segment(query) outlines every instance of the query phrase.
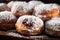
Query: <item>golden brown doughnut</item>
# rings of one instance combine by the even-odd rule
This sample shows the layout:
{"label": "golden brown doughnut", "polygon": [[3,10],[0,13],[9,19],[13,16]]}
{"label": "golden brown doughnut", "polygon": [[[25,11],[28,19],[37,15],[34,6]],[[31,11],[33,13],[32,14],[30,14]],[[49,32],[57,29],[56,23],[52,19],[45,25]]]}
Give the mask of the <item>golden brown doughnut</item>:
{"label": "golden brown doughnut", "polygon": [[49,35],[54,36],[58,37],[56,36],[60,37],[60,17],[55,17],[45,22],[45,32]]}
{"label": "golden brown doughnut", "polygon": [[33,16],[29,15],[25,15],[20,17],[19,18],[16,23],[15,26],[16,26],[16,30],[20,33],[27,35],[35,35],[41,33],[44,28],[43,26],[43,22],[40,18]]}
{"label": "golden brown doughnut", "polygon": [[0,13],[0,29],[3,29],[4,30],[13,28],[17,19],[11,12],[7,11],[3,11],[1,12]]}
{"label": "golden brown doughnut", "polygon": [[8,4],[2,3],[0,3],[0,12],[3,11],[7,10],[8,12],[10,10],[7,5]]}
{"label": "golden brown doughnut", "polygon": [[39,17],[42,18],[42,17],[46,19],[50,19],[51,18],[59,15],[59,10],[57,5],[55,4],[43,4],[36,6],[34,9],[34,14],[33,12],[34,15]]}
{"label": "golden brown doughnut", "polygon": [[32,8],[28,3],[24,2],[18,2],[14,3],[14,5],[12,7],[11,12],[17,16],[19,17],[23,15],[30,15],[32,11]]}
{"label": "golden brown doughnut", "polygon": [[24,1],[11,1],[6,5],[11,9],[14,4],[14,3],[21,2],[26,2]]}

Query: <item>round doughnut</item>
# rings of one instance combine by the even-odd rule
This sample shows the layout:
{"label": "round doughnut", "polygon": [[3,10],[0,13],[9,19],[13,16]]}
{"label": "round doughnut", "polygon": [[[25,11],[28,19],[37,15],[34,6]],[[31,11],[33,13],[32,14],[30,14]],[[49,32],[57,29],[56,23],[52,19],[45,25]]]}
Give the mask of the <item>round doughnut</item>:
{"label": "round doughnut", "polygon": [[52,19],[45,22],[45,32],[50,35],[53,36],[60,36],[60,17],[56,17],[52,18]]}
{"label": "round doughnut", "polygon": [[2,3],[0,3],[0,12],[3,11],[7,10],[8,12],[10,10],[7,5],[8,4]]}
{"label": "round doughnut", "polygon": [[39,18],[49,19],[53,17],[58,16],[59,12],[58,6],[55,4],[41,4],[37,6],[34,8],[34,13],[32,13],[36,16],[41,17]]}
{"label": "round doughnut", "polygon": [[25,35],[35,35],[41,33],[44,28],[43,25],[44,25],[42,20],[40,18],[30,15],[26,15],[19,17],[19,18],[16,23],[15,26],[16,26],[16,30],[20,33],[24,34]]}
{"label": "round doughnut", "polygon": [[23,15],[27,15],[31,14],[31,6],[27,4],[29,3],[24,2],[18,2],[14,3],[14,5],[12,7],[11,12],[15,14],[15,15],[19,17]]}
{"label": "round doughnut", "polygon": [[14,26],[16,22],[17,18],[9,11],[4,11],[0,12],[0,29],[5,30],[9,29],[14,28]]}

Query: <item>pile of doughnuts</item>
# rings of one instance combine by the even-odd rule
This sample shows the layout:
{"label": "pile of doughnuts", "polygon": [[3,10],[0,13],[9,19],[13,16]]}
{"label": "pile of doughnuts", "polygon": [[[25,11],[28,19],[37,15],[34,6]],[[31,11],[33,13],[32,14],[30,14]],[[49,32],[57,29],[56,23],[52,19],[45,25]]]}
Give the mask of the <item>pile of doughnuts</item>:
{"label": "pile of doughnuts", "polygon": [[[60,10],[60,6],[58,4],[52,3],[46,4],[40,1],[31,1],[27,2],[23,1],[12,1],[7,4],[3,3],[0,3],[0,30],[7,30],[16,28],[17,32],[25,35],[35,35],[40,34],[44,31],[45,31],[46,34],[54,36],[60,36],[60,15],[59,17]],[[45,29],[46,30],[44,30],[44,29]]]}

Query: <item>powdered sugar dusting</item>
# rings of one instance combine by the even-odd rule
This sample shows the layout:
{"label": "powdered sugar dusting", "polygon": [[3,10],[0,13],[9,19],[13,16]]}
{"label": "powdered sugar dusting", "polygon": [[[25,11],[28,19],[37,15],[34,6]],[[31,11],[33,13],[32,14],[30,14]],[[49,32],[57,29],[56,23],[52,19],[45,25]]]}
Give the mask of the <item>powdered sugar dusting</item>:
{"label": "powdered sugar dusting", "polygon": [[9,2],[7,5],[9,8],[12,8],[12,6],[14,3],[14,1]]}
{"label": "powdered sugar dusting", "polygon": [[48,23],[51,25],[60,24],[60,17],[53,17],[55,18],[51,18],[53,19],[47,22]]}
{"label": "powdered sugar dusting", "polygon": [[16,2],[12,7],[11,11],[13,12],[11,13],[16,13],[17,11],[22,12],[28,12],[26,11],[30,10],[30,8],[26,2]]}
{"label": "powdered sugar dusting", "polygon": [[2,6],[6,3],[0,3],[0,6]]}
{"label": "powdered sugar dusting", "polygon": [[[33,27],[32,25],[31,29],[23,29],[28,31],[31,32],[34,30],[41,30],[38,28],[43,27],[43,21],[39,18],[32,15],[25,15],[20,17],[19,18],[17,21],[17,22],[22,23],[24,19],[28,19],[27,23],[29,23],[31,20],[33,23]],[[31,34],[33,34],[32,32]],[[37,26],[37,24],[38,24],[38,25]],[[39,25],[41,26],[38,26]]]}
{"label": "powdered sugar dusting", "polygon": [[0,10],[6,10],[7,9],[7,5],[4,3],[0,3]]}
{"label": "powdered sugar dusting", "polygon": [[8,21],[10,21],[14,19],[16,19],[16,18],[11,12],[7,11],[3,11],[1,12],[0,13],[0,24],[3,20]]}
{"label": "powdered sugar dusting", "polygon": [[55,4],[41,4],[39,5],[34,8],[34,12],[35,12],[37,16],[38,12],[40,14],[44,12],[51,11],[53,9],[57,8],[59,7]]}
{"label": "powdered sugar dusting", "polygon": [[34,7],[40,4],[45,4],[43,2],[39,1],[31,1],[27,3],[30,5],[32,6],[30,7]]}
{"label": "powdered sugar dusting", "polygon": [[53,30],[60,31],[59,29],[60,27],[60,17],[55,17],[50,20],[46,22],[46,27],[52,29]]}

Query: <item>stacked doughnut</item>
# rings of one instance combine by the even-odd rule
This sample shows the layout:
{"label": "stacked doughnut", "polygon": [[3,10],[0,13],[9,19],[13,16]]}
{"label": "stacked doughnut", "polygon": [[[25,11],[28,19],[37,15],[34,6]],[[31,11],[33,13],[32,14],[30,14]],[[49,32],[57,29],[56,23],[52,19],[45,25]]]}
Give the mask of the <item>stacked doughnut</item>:
{"label": "stacked doughnut", "polygon": [[8,5],[4,3],[0,3],[0,12],[3,11],[7,10],[8,11],[11,9],[7,6]]}
{"label": "stacked doughnut", "polygon": [[34,9],[34,15],[40,17],[40,18],[44,18],[44,20],[47,19],[51,19],[49,18],[55,17],[59,15],[59,9],[57,5],[58,4],[43,4],[36,6]]}
{"label": "stacked doughnut", "polygon": [[60,17],[55,17],[51,19],[47,21],[46,20],[45,27],[46,28],[45,31],[46,33],[52,36],[60,36]]}
{"label": "stacked doughnut", "polygon": [[16,27],[17,31],[23,34],[30,35],[35,35],[39,33],[41,33],[44,28],[43,25],[44,25],[42,20],[37,17],[29,15],[27,15],[23,16],[19,17],[19,18],[16,23]]}
{"label": "stacked doughnut", "polygon": [[9,29],[14,28],[14,26],[16,22],[17,18],[9,11],[4,11],[0,12],[0,29],[6,30]]}
{"label": "stacked doughnut", "polygon": [[[40,1],[31,1],[27,2],[23,1],[12,1],[7,4],[3,3],[0,3],[0,29],[4,29],[2,30],[9,29],[16,28],[17,32],[18,32],[25,35],[34,35],[41,34],[45,28],[45,32],[49,35],[50,35],[54,36],[56,33],[56,36],[60,36],[60,20],[59,22],[60,19],[59,14],[60,10],[59,12],[59,6],[58,5],[54,3],[46,4]],[[44,24],[44,22],[45,22],[45,23]],[[44,27],[44,25],[45,25],[45,26]]]}

